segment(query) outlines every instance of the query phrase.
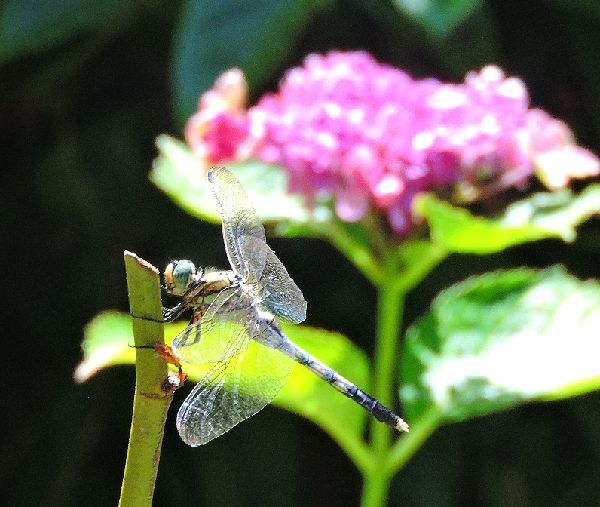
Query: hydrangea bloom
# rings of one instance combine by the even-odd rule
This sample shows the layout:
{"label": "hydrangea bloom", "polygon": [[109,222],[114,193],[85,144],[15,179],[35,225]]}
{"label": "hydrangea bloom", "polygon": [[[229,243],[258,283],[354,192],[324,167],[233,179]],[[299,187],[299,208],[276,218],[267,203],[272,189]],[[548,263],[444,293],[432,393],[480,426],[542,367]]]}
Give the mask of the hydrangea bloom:
{"label": "hydrangea bloom", "polygon": [[564,186],[570,178],[598,174],[600,164],[593,154],[575,145],[572,133],[566,125],[538,109],[530,109],[527,89],[520,79],[506,76],[498,67],[488,66],[477,72],[468,73],[462,84],[451,84],[432,79],[416,80],[402,70],[378,62],[365,52],[332,52],[326,55],[309,55],[302,66],[288,71],[277,92],[265,95],[252,107],[246,109],[246,84],[242,72],[234,69],[220,76],[213,89],[202,95],[198,111],[190,120],[186,129],[186,138],[191,147],[212,163],[253,158],[280,165],[288,170],[290,191],[304,193],[310,201],[316,193],[325,192],[334,197],[336,212],[344,221],[359,221],[372,207],[385,212],[392,228],[399,233],[406,233],[413,224],[410,211],[413,198],[419,192],[457,184],[473,199],[511,186],[524,187],[537,167],[542,180],[550,187]]}

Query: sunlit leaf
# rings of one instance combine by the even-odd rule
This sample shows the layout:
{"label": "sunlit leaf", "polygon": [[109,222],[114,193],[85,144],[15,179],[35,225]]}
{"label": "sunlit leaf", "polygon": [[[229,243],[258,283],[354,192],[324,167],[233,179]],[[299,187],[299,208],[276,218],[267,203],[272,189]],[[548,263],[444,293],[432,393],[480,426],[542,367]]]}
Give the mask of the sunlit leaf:
{"label": "sunlit leaf", "polygon": [[566,242],[574,241],[576,237],[576,227],[591,217],[600,213],[600,185],[589,186],[577,195],[569,190],[551,193],[540,193],[534,194],[529,198],[515,203],[508,207],[501,223],[507,226],[521,226],[529,223],[546,231],[553,231]]}
{"label": "sunlit leaf", "polygon": [[[302,366],[296,364],[280,395],[274,400],[273,404],[307,418],[331,433],[339,433],[341,427],[346,432],[353,432],[358,436],[362,434],[366,419],[366,412]],[[117,365],[134,364],[136,350],[129,346],[133,344],[130,315],[115,312],[105,312],[93,319],[86,328],[83,344],[84,358],[77,367],[74,376],[79,383],[85,381],[102,369]],[[285,325],[284,330],[293,341],[322,361],[363,388],[368,389],[369,367],[366,355],[348,339],[340,334],[305,326]],[[197,381],[204,375],[210,366],[204,365],[184,365],[184,369],[191,381]],[[165,340],[168,344],[185,327],[185,323],[170,323],[165,325]]]}
{"label": "sunlit leaf", "polygon": [[[331,214],[328,208],[317,205],[312,209],[307,208],[303,196],[287,193],[287,175],[277,166],[254,161],[239,163],[227,163],[227,167],[235,174],[250,197],[263,223],[278,223],[277,233],[290,235],[313,231],[319,222],[323,222],[329,219]],[[194,216],[211,222],[220,223],[217,207],[207,180],[207,172],[209,168],[203,160],[193,155],[185,143],[164,135],[156,139],[160,154],[155,161],[150,176],[151,181],[164,192],[185,211]]]}
{"label": "sunlit leaf", "polygon": [[552,193],[538,193],[509,206],[503,215],[497,218],[487,218],[473,215],[468,210],[454,206],[429,194],[418,197],[415,204],[415,211],[427,220],[431,231],[431,239],[453,252],[484,254],[500,251],[506,248],[527,242],[554,237],[561,238],[566,241],[574,241],[576,234],[575,227],[595,214],[600,213],[600,185],[591,185],[577,195],[568,190]]}
{"label": "sunlit leaf", "polygon": [[[77,382],[85,382],[101,370],[112,366],[130,364],[134,364],[136,352],[134,345],[131,320],[130,315],[114,311],[104,311],[87,324],[84,330],[84,339],[82,343],[83,359],[77,366],[73,376]],[[165,328],[165,341],[170,344],[176,334],[184,328],[184,323],[166,323]]]}
{"label": "sunlit leaf", "polygon": [[444,36],[451,32],[471,14],[480,4],[482,0],[394,0],[394,4],[401,10],[420,24],[429,31],[438,36]]}
{"label": "sunlit leaf", "polygon": [[489,414],[529,400],[561,399],[600,388],[600,285],[595,281],[582,282],[567,274],[563,268],[557,267],[538,272],[527,269],[495,272],[472,278],[441,293],[434,302],[430,312],[409,328],[402,360],[401,396],[408,419],[417,420],[422,414],[435,409],[447,420],[464,420],[475,416]]}

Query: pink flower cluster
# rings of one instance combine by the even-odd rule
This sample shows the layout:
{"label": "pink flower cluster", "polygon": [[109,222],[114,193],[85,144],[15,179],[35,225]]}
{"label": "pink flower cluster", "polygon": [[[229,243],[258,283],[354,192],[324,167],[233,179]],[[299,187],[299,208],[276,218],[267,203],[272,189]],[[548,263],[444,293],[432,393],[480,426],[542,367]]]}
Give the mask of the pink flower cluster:
{"label": "pink flower cluster", "polygon": [[413,225],[411,203],[417,193],[453,185],[472,200],[511,186],[523,187],[535,171],[549,187],[564,186],[570,178],[598,174],[600,167],[596,156],[575,144],[568,126],[539,109],[530,109],[527,89],[520,79],[506,76],[498,67],[490,66],[468,74],[462,84],[451,84],[432,79],[416,80],[402,70],[379,63],[366,52],[332,52],[326,55],[309,55],[302,66],[288,71],[277,92],[263,96],[255,106],[246,109],[246,83],[241,71],[234,69],[223,74],[212,89],[202,96],[198,110],[186,127],[186,139],[193,149],[211,163],[252,158],[281,165],[289,172],[289,191],[304,193],[309,201],[320,191],[333,196],[337,215],[344,221],[358,221],[372,208],[384,211],[393,230],[405,234]]}

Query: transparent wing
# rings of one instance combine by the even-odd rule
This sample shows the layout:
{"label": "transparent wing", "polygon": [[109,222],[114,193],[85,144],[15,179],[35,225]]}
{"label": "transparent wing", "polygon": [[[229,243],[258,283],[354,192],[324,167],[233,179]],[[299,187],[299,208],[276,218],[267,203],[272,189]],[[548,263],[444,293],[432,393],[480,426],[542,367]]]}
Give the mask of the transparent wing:
{"label": "transparent wing", "polygon": [[216,318],[231,320],[235,320],[235,315],[242,311],[246,311],[251,307],[251,303],[238,286],[231,286],[220,291],[216,298],[212,301],[208,308],[204,313],[203,320],[210,320]]}
{"label": "transparent wing", "polygon": [[255,414],[275,398],[283,386],[293,364],[293,360],[274,349],[264,346],[250,338],[242,324],[229,328],[231,348],[239,352],[235,354],[228,354],[229,360],[217,363],[203,379],[199,382],[188,396],[177,413],[177,427],[182,440],[190,446],[200,446],[228,431],[240,422]]}
{"label": "transparent wing", "polygon": [[307,304],[301,291],[289,275],[286,269],[274,252],[267,244],[248,236],[244,241],[245,250],[249,252],[260,251],[265,260],[264,267],[257,284],[259,296],[267,308],[280,317],[294,323],[299,323],[305,320]]}
{"label": "transparent wing", "polygon": [[237,287],[221,291],[211,303],[203,315],[201,321],[192,323],[174,338],[172,346],[178,357],[183,361],[190,364],[209,364],[224,360],[240,352],[231,344],[231,339],[235,337],[233,332],[241,319],[246,317],[248,306]]}
{"label": "transparent wing", "polygon": [[[203,321],[191,325],[178,336],[188,333],[190,338],[182,338],[179,343],[173,342],[173,348],[177,356],[182,362],[194,365],[212,364],[224,361],[241,352],[239,348],[233,347],[231,341],[233,331],[237,329],[236,324],[225,320],[213,320],[205,322]],[[188,343],[182,343],[183,340],[188,340]]]}
{"label": "transparent wing", "polygon": [[211,184],[218,206],[222,221],[223,234],[227,256],[234,271],[241,276],[244,281],[252,283],[259,278],[263,270],[265,261],[264,253],[260,248],[249,251],[245,248],[243,238],[250,237],[266,245],[265,232],[252,204],[242,186],[232,173],[223,167],[212,168],[208,175],[208,179]]}
{"label": "transparent wing", "polygon": [[255,287],[268,308],[277,315],[296,324],[305,320],[307,304],[301,292],[273,251],[266,243],[264,229],[252,205],[239,181],[226,168],[220,167],[210,170],[209,177],[215,196],[218,202],[223,224],[223,234],[228,257],[233,268],[242,278],[244,282]]}

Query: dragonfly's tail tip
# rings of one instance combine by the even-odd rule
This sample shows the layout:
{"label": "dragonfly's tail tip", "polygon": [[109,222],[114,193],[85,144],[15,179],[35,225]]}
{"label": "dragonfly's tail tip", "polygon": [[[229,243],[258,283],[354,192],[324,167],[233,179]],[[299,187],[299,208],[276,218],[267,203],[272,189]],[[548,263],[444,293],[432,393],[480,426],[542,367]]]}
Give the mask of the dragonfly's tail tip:
{"label": "dragonfly's tail tip", "polygon": [[403,419],[399,418],[397,422],[395,427],[396,429],[397,430],[401,432],[409,432],[410,428],[409,426]]}

